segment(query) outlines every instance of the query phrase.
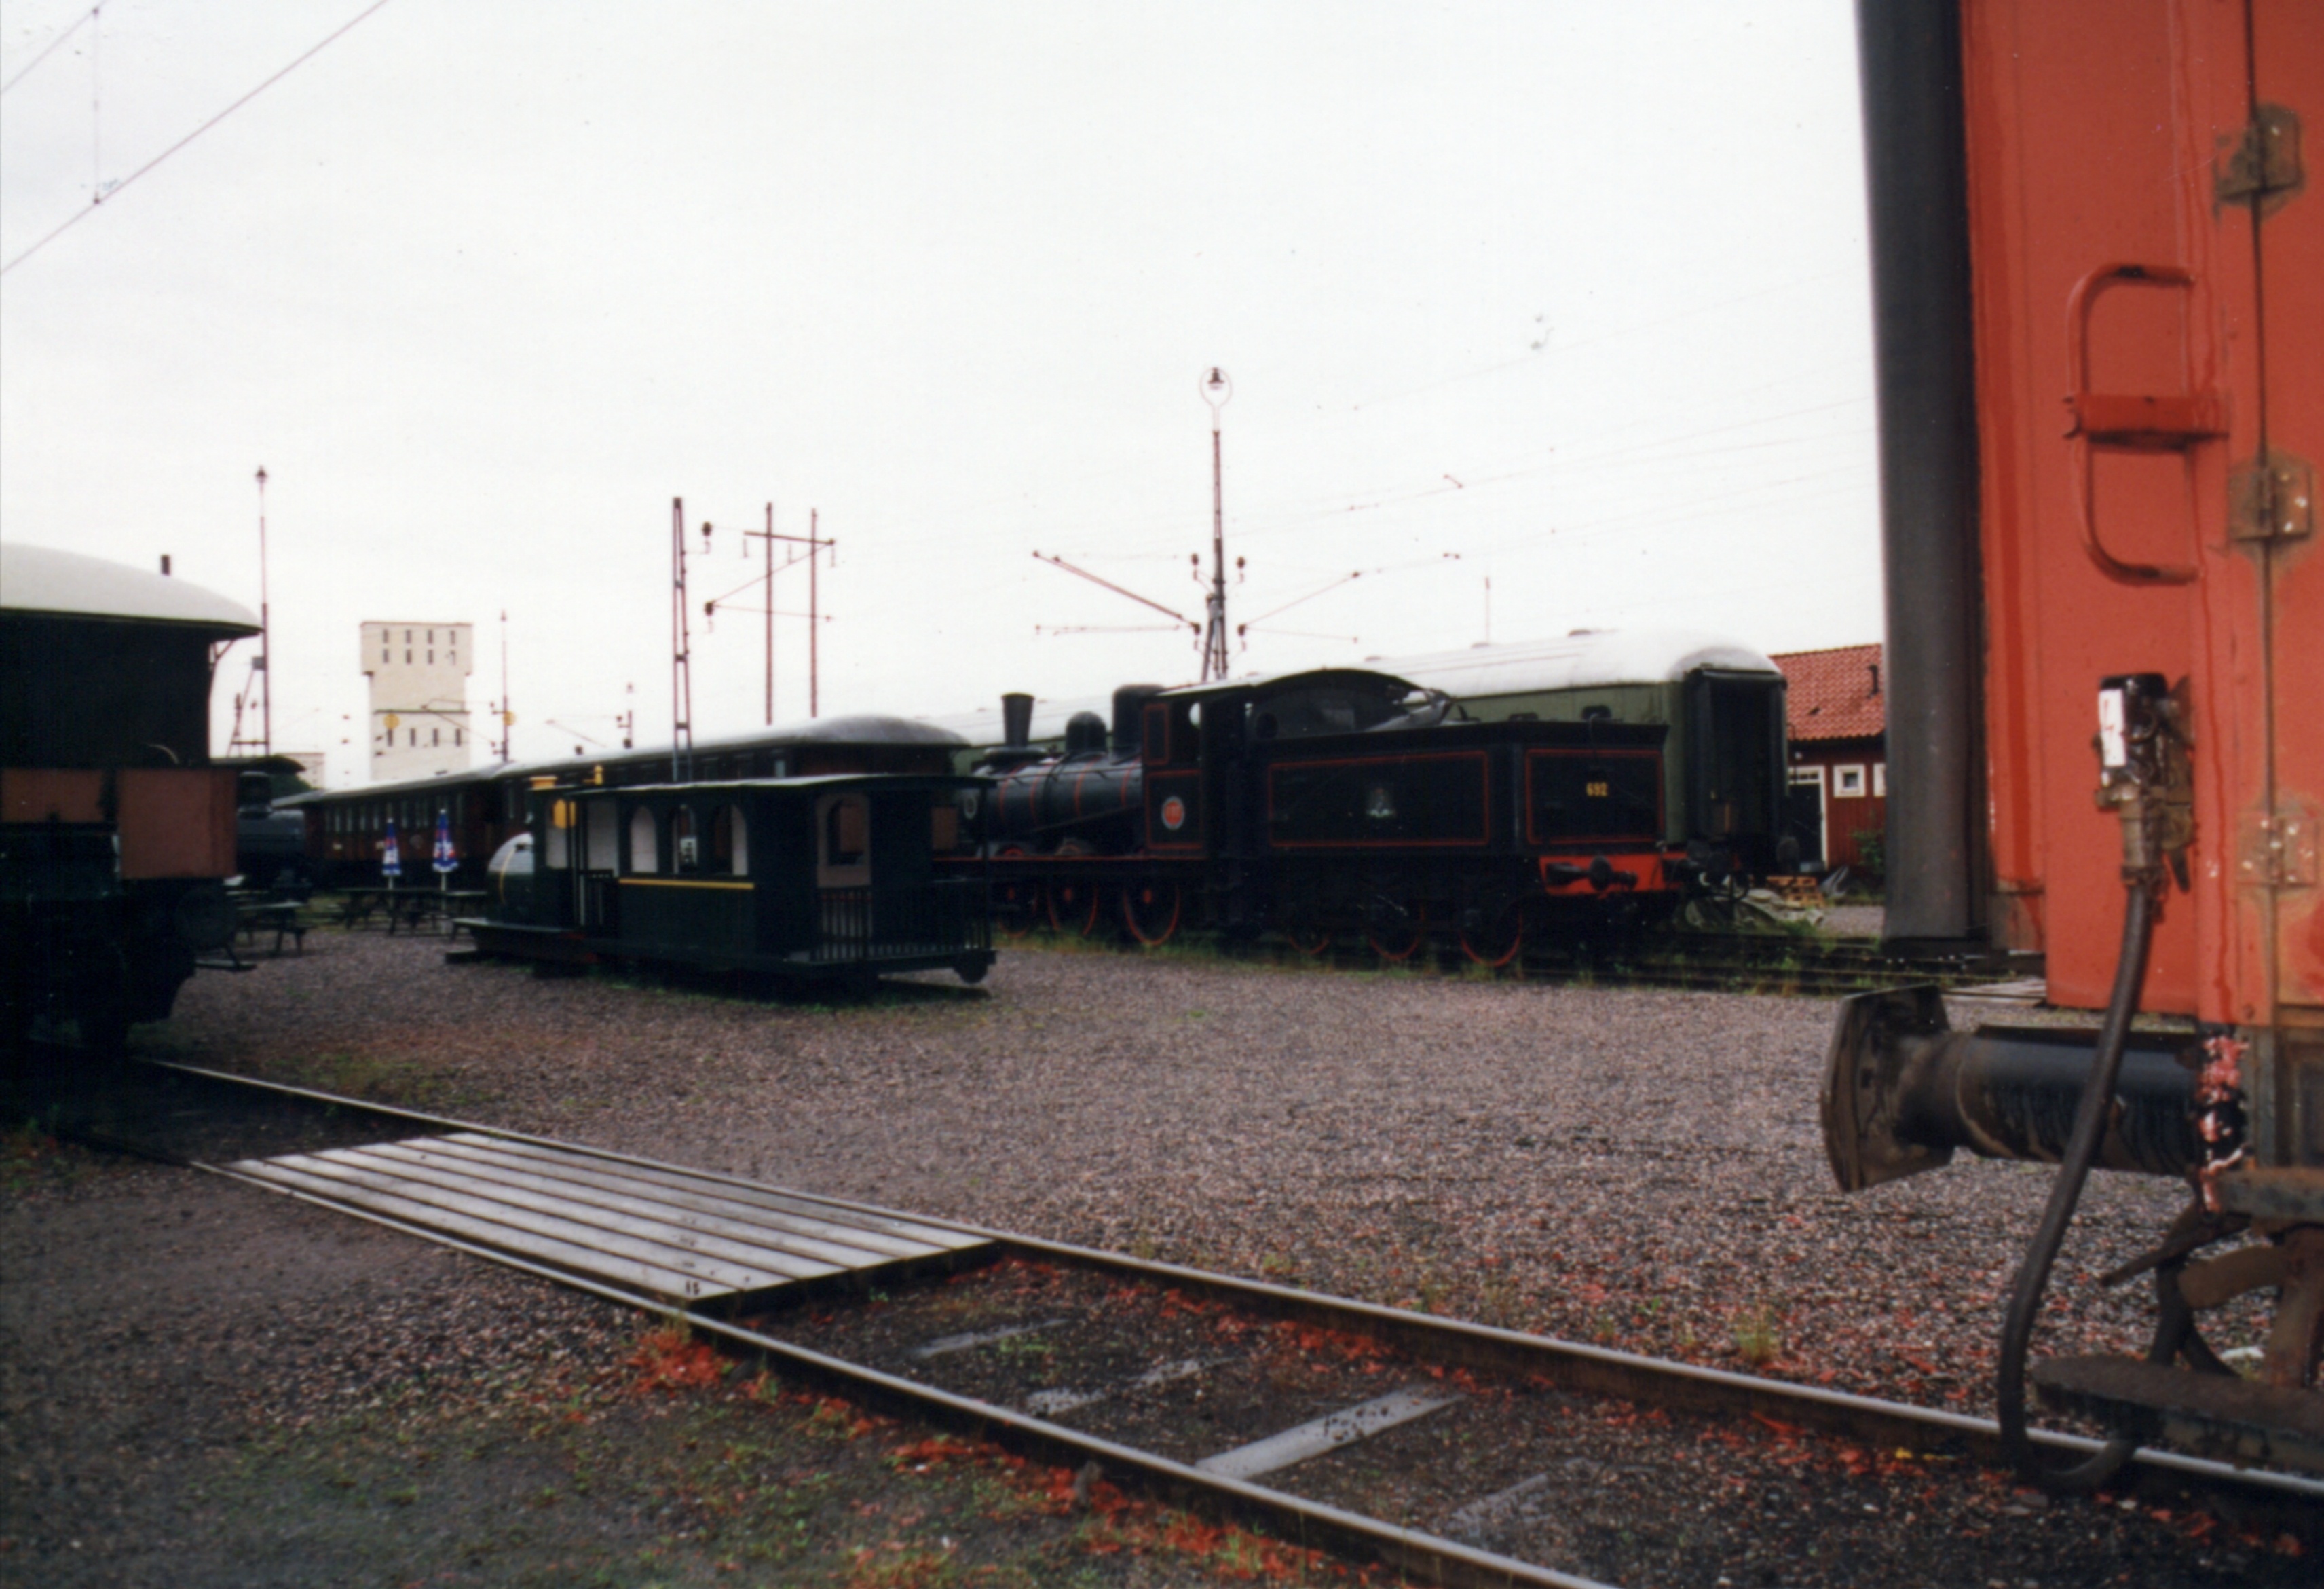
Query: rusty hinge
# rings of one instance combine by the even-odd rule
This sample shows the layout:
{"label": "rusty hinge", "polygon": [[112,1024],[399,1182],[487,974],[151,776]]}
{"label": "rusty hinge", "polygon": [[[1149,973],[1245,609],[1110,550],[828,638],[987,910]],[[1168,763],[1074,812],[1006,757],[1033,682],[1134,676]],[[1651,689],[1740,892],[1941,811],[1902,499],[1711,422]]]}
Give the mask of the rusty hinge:
{"label": "rusty hinge", "polygon": [[2314,812],[2292,804],[2273,811],[2246,811],[2238,822],[2237,881],[2244,885],[2278,888],[2312,886],[2317,882],[2319,864],[2319,825]]}
{"label": "rusty hinge", "polygon": [[2299,539],[2313,532],[2315,513],[2315,476],[2311,465],[2285,454],[2272,451],[2264,460],[2239,464],[2230,474],[2229,535],[2237,541],[2264,541]]}
{"label": "rusty hinge", "polygon": [[2283,106],[2262,105],[2216,175],[2215,194],[2218,203],[2255,202],[2263,213],[2270,213],[2302,186],[2304,178],[2300,144],[2300,122],[2296,114]]}

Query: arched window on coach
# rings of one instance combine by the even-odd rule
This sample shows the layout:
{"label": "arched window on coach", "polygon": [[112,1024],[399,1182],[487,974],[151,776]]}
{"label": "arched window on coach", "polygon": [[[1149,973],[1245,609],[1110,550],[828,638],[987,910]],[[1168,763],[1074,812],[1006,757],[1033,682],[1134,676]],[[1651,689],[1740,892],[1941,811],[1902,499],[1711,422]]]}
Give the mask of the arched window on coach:
{"label": "arched window on coach", "polygon": [[717,874],[747,875],[749,869],[747,823],[740,806],[728,804],[719,808],[712,821],[706,870]]}

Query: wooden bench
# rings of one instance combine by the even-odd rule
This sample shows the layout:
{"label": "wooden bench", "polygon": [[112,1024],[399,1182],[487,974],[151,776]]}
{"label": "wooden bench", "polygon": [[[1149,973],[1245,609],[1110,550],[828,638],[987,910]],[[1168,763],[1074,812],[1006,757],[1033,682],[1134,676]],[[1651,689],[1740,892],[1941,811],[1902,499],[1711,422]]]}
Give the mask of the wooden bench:
{"label": "wooden bench", "polygon": [[297,953],[302,954],[305,925],[298,902],[286,900],[259,900],[236,901],[236,938],[254,940],[259,934],[272,930],[275,935],[272,953],[279,957],[285,937],[291,938]]}

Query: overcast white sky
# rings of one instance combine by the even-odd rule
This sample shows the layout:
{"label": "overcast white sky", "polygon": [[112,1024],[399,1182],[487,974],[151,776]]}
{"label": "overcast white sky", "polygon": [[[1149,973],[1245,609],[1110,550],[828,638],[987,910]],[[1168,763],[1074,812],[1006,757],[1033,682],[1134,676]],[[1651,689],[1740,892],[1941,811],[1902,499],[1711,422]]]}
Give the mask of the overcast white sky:
{"label": "overcast white sky", "polygon": [[[1209,540],[1208,365],[1227,370],[1225,497],[1238,621],[1365,570],[1251,635],[1238,671],[1450,648],[1487,638],[1515,641],[1585,626],[1709,626],[1775,651],[1879,639],[1877,484],[1853,26],[1848,1],[1489,5],[541,4],[397,0],[0,279],[0,533],[179,574],[256,605],[256,467],[268,468],[278,747],[328,749],[334,786],[360,768],[362,620],[475,621],[477,707],[500,695],[494,617],[507,608],[520,757],[607,736],[632,682],[644,741],[669,733],[669,501],[699,521],[805,532],[811,506],[841,546],[824,578],[824,711],[957,712],[1017,688],[1056,697],[1195,676],[1192,638],[1161,633],[1049,635],[1054,627],[1142,625],[1148,614],[1031,559],[1053,551],[1199,617],[1188,559]],[[368,0],[115,0],[0,98],[0,259],[11,259],[362,10]],[[742,731],[761,720],[761,622],[738,611],[696,641],[696,734]],[[82,0],[0,3],[0,79],[13,79],[90,7]],[[805,624],[783,621],[778,717],[806,715]],[[750,577],[731,542],[695,568],[696,605]],[[805,606],[804,570],[783,577],[781,606]],[[241,649],[221,669],[221,702],[244,678]]]}

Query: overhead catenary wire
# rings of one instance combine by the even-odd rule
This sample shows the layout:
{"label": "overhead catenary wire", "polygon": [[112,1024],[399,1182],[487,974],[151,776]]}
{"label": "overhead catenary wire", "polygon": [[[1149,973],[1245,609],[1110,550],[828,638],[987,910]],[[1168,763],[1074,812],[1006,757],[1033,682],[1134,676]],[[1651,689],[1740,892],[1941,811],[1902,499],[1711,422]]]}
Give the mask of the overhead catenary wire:
{"label": "overhead catenary wire", "polygon": [[101,7],[92,6],[65,28],[30,62],[0,86],[0,95],[4,95],[22,81],[48,59],[82,27],[95,20]]}
{"label": "overhead catenary wire", "polygon": [[113,198],[217,125],[386,5],[392,0],[375,0],[365,9],[155,156],[111,186],[94,193],[89,206],[79,210],[0,267],[0,275],[6,274],[97,210],[107,199]]}

